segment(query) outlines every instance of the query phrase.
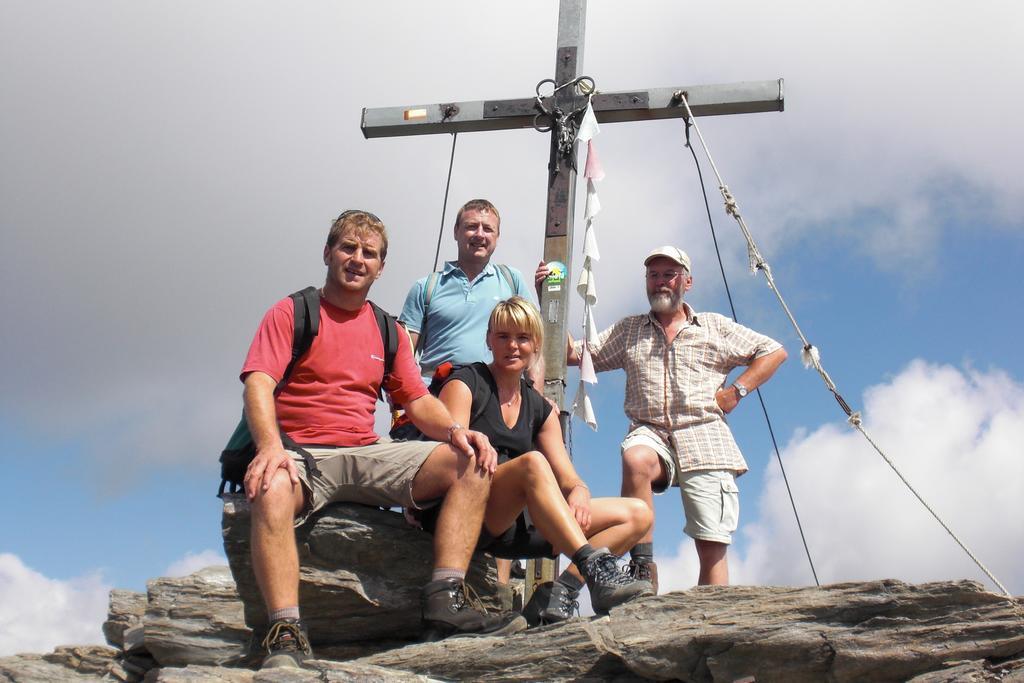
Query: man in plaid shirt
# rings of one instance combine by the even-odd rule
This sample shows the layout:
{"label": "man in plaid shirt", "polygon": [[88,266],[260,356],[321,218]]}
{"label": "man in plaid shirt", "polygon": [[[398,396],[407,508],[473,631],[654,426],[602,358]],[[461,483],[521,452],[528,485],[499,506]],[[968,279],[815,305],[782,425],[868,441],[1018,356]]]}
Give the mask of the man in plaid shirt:
{"label": "man in plaid shirt", "polygon": [[[653,493],[662,493],[670,486],[680,486],[686,520],[685,533],[694,539],[700,563],[699,584],[728,585],[727,549],[738,523],[739,501],[735,478],[748,470],[724,417],[748,394],[769,379],[788,355],[779,343],[716,313],[697,313],[682,299],[692,285],[689,255],[674,246],[666,246],[653,250],[644,261],[650,313],[624,318],[601,333],[589,348],[595,372],[621,368],[626,371],[625,413],[631,419],[630,431],[622,443],[623,470],[622,495],[642,499],[653,509]],[[653,529],[631,551],[630,573],[657,585],[657,568],[653,558]],[[568,364],[580,364],[583,342],[571,343]],[[738,366],[746,369],[731,383],[727,384],[728,374]]]}

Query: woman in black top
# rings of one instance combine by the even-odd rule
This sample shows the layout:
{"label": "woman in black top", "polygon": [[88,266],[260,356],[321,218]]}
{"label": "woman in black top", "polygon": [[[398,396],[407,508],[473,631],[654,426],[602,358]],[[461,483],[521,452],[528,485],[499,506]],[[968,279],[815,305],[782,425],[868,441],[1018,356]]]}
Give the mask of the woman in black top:
{"label": "woman in black top", "polygon": [[[591,498],[589,489],[577,474],[565,449],[556,410],[522,378],[541,351],[543,330],[539,314],[529,301],[515,296],[496,305],[490,317],[486,341],[494,357],[490,364],[477,363],[457,369],[441,390],[440,397],[455,420],[487,435],[499,456],[499,466],[494,474],[484,519],[480,548],[501,557],[537,557],[564,554],[574,561],[550,588],[536,591],[525,611],[528,620],[550,622],[568,618],[584,580],[589,586],[593,608],[600,614],[632,598],[654,594],[650,582],[636,580],[619,570],[615,559],[643,537],[653,522],[652,511],[640,500],[629,498]],[[520,514],[526,509],[542,539],[530,534]]]}

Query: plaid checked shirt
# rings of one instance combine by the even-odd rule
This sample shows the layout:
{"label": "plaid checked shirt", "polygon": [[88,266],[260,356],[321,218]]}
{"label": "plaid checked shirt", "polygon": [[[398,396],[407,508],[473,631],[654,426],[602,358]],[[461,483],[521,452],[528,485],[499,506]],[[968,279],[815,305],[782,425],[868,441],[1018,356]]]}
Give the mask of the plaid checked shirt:
{"label": "plaid checked shirt", "polygon": [[[630,430],[643,426],[649,428],[678,453],[684,471],[710,469],[734,470],[738,474],[746,472],[748,467],[715,400],[715,394],[723,385],[730,371],[780,348],[778,342],[716,313],[696,313],[684,302],[688,320],[675,339],[668,344],[664,330],[651,313],[624,318],[602,332],[590,347],[595,370],[599,372],[619,368],[626,371],[625,413],[631,420]],[[576,342],[577,353],[582,352],[582,342]]]}

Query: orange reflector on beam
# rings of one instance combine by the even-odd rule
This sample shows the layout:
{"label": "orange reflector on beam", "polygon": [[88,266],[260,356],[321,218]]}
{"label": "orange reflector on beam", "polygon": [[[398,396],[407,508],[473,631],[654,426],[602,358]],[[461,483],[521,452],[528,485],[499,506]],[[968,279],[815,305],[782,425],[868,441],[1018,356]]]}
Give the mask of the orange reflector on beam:
{"label": "orange reflector on beam", "polygon": [[427,109],[410,109],[404,111],[404,119],[407,120],[421,119],[427,117]]}

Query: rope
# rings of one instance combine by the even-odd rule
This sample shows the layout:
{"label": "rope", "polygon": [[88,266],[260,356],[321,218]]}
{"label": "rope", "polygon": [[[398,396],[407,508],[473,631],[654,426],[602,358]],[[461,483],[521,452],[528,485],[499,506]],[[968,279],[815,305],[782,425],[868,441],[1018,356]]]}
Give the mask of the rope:
{"label": "rope", "polygon": [[[820,584],[795,502],[774,433],[773,427],[766,406],[761,389],[757,387],[756,392],[759,400],[772,444],[782,475],[804,549],[816,586]],[[738,323],[738,318],[725,271],[722,257],[719,247],[701,168],[694,150],[690,143],[689,129],[690,125],[689,119],[686,123],[686,147],[690,150],[697,171],[713,241],[733,320]]]}
{"label": "rope", "polygon": [[457,138],[458,132],[452,133],[452,143],[449,166],[446,183],[443,204],[438,238],[433,265],[432,272],[436,272],[438,267],[439,254],[444,228],[446,210],[450,187]]}
{"label": "rope", "polygon": [[805,367],[814,368],[848,417],[848,422],[859,431],[928,511],[992,582],[1012,601],[1013,596],[910,485],[906,478],[870,437],[862,426],[860,413],[853,411],[838,391],[837,387],[821,364],[818,349],[811,344],[803,333],[775,283],[770,267],[759,251],[741,214],[737,203],[718,170],[688,104],[685,93],[678,91],[674,97],[684,105],[688,119],[686,123],[694,127],[706,155],[717,178],[727,213],[735,219],[741,230],[747,245],[751,274],[759,270],[765,274],[766,281],[789,319],[803,345],[801,354]]}

